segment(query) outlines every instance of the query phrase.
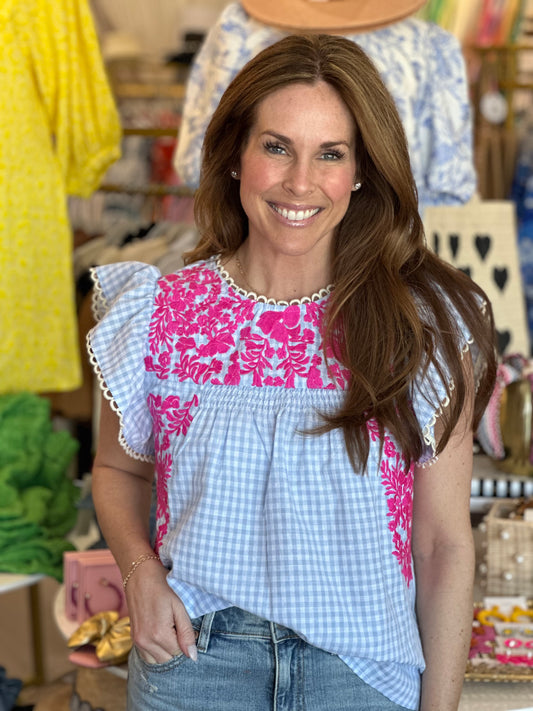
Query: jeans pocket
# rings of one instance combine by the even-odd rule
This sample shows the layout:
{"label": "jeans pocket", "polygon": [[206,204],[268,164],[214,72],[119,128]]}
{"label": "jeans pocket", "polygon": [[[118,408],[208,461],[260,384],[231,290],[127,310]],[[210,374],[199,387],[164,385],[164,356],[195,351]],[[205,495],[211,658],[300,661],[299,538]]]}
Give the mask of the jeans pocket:
{"label": "jeans pocket", "polygon": [[172,657],[168,660],[160,663],[156,662],[148,662],[142,657],[138,649],[134,646],[130,654],[130,658],[133,654],[133,658],[129,660],[133,666],[138,665],[146,671],[153,673],[164,673],[175,669],[183,663],[187,658],[185,654],[180,650]]}

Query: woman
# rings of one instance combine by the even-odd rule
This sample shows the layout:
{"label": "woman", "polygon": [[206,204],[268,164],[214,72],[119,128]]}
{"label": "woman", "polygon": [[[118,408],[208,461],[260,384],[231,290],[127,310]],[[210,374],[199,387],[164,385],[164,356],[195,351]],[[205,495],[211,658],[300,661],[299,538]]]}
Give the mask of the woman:
{"label": "woman", "polygon": [[[182,271],[161,279],[155,268],[134,263],[98,268],[96,277],[100,323],[88,339],[106,397],[93,476],[94,498],[102,531],[123,573],[134,638],[128,685],[129,709],[380,709],[456,710],[470,638],[474,557],[469,512],[472,434],[492,389],[495,371],[491,309],[479,287],[426,250],[403,129],[393,101],[365,53],[344,37],[289,36],[251,60],[226,90],[206,133],[201,184],[194,205],[202,238]],[[155,553],[150,543],[148,513],[154,456],[158,491]]]}

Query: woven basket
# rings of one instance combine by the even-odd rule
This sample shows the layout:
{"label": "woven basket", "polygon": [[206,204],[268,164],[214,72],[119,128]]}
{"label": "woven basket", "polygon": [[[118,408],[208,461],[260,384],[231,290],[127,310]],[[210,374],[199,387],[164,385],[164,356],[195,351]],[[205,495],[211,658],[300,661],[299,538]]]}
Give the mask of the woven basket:
{"label": "woven basket", "polygon": [[510,514],[515,511],[520,499],[504,499],[493,504],[481,527],[484,533],[483,546],[486,552],[485,558],[480,567],[482,583],[487,595],[523,595],[533,598],[533,522],[510,518]]}

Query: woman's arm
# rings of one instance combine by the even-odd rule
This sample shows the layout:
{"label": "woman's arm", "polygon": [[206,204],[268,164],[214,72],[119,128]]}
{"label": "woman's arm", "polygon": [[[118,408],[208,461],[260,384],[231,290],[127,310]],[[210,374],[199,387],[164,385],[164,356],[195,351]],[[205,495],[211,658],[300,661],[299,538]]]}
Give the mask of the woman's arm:
{"label": "woman's arm", "polygon": [[[129,457],[119,443],[119,419],[106,399],[102,398],[98,447],[93,467],[92,490],[98,521],[107,544],[112,552],[124,578],[130,572],[132,563],[144,554],[154,555],[150,542],[149,517],[154,466]],[[195,636],[184,606],[166,583],[167,571],[157,559],[149,559],[139,565],[128,580],[126,592],[134,642],[145,659],[150,662],[164,662],[181,651],[195,659]]]}
{"label": "woman's arm", "polygon": [[473,584],[475,564],[474,547],[470,516],[470,489],[473,461],[472,434],[466,414],[458,424],[448,444],[435,463],[427,468],[420,467],[415,471],[412,548],[417,582],[417,613],[426,665],[423,675],[420,711],[457,711],[471,637],[473,610]]}

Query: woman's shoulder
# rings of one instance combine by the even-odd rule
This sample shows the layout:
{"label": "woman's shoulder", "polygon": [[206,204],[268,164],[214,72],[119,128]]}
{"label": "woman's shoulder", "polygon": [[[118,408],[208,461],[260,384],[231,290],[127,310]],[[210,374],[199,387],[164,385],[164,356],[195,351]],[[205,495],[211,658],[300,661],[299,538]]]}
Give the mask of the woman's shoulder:
{"label": "woman's shoulder", "polygon": [[109,312],[126,317],[133,312],[144,311],[146,315],[153,307],[157,297],[161,292],[163,300],[167,294],[175,292],[181,284],[185,288],[192,288],[213,279],[214,271],[214,260],[210,259],[187,266],[164,276],[156,266],[142,262],[120,262],[98,266],[91,269],[91,275],[93,282],[93,313],[96,321],[100,321]]}

